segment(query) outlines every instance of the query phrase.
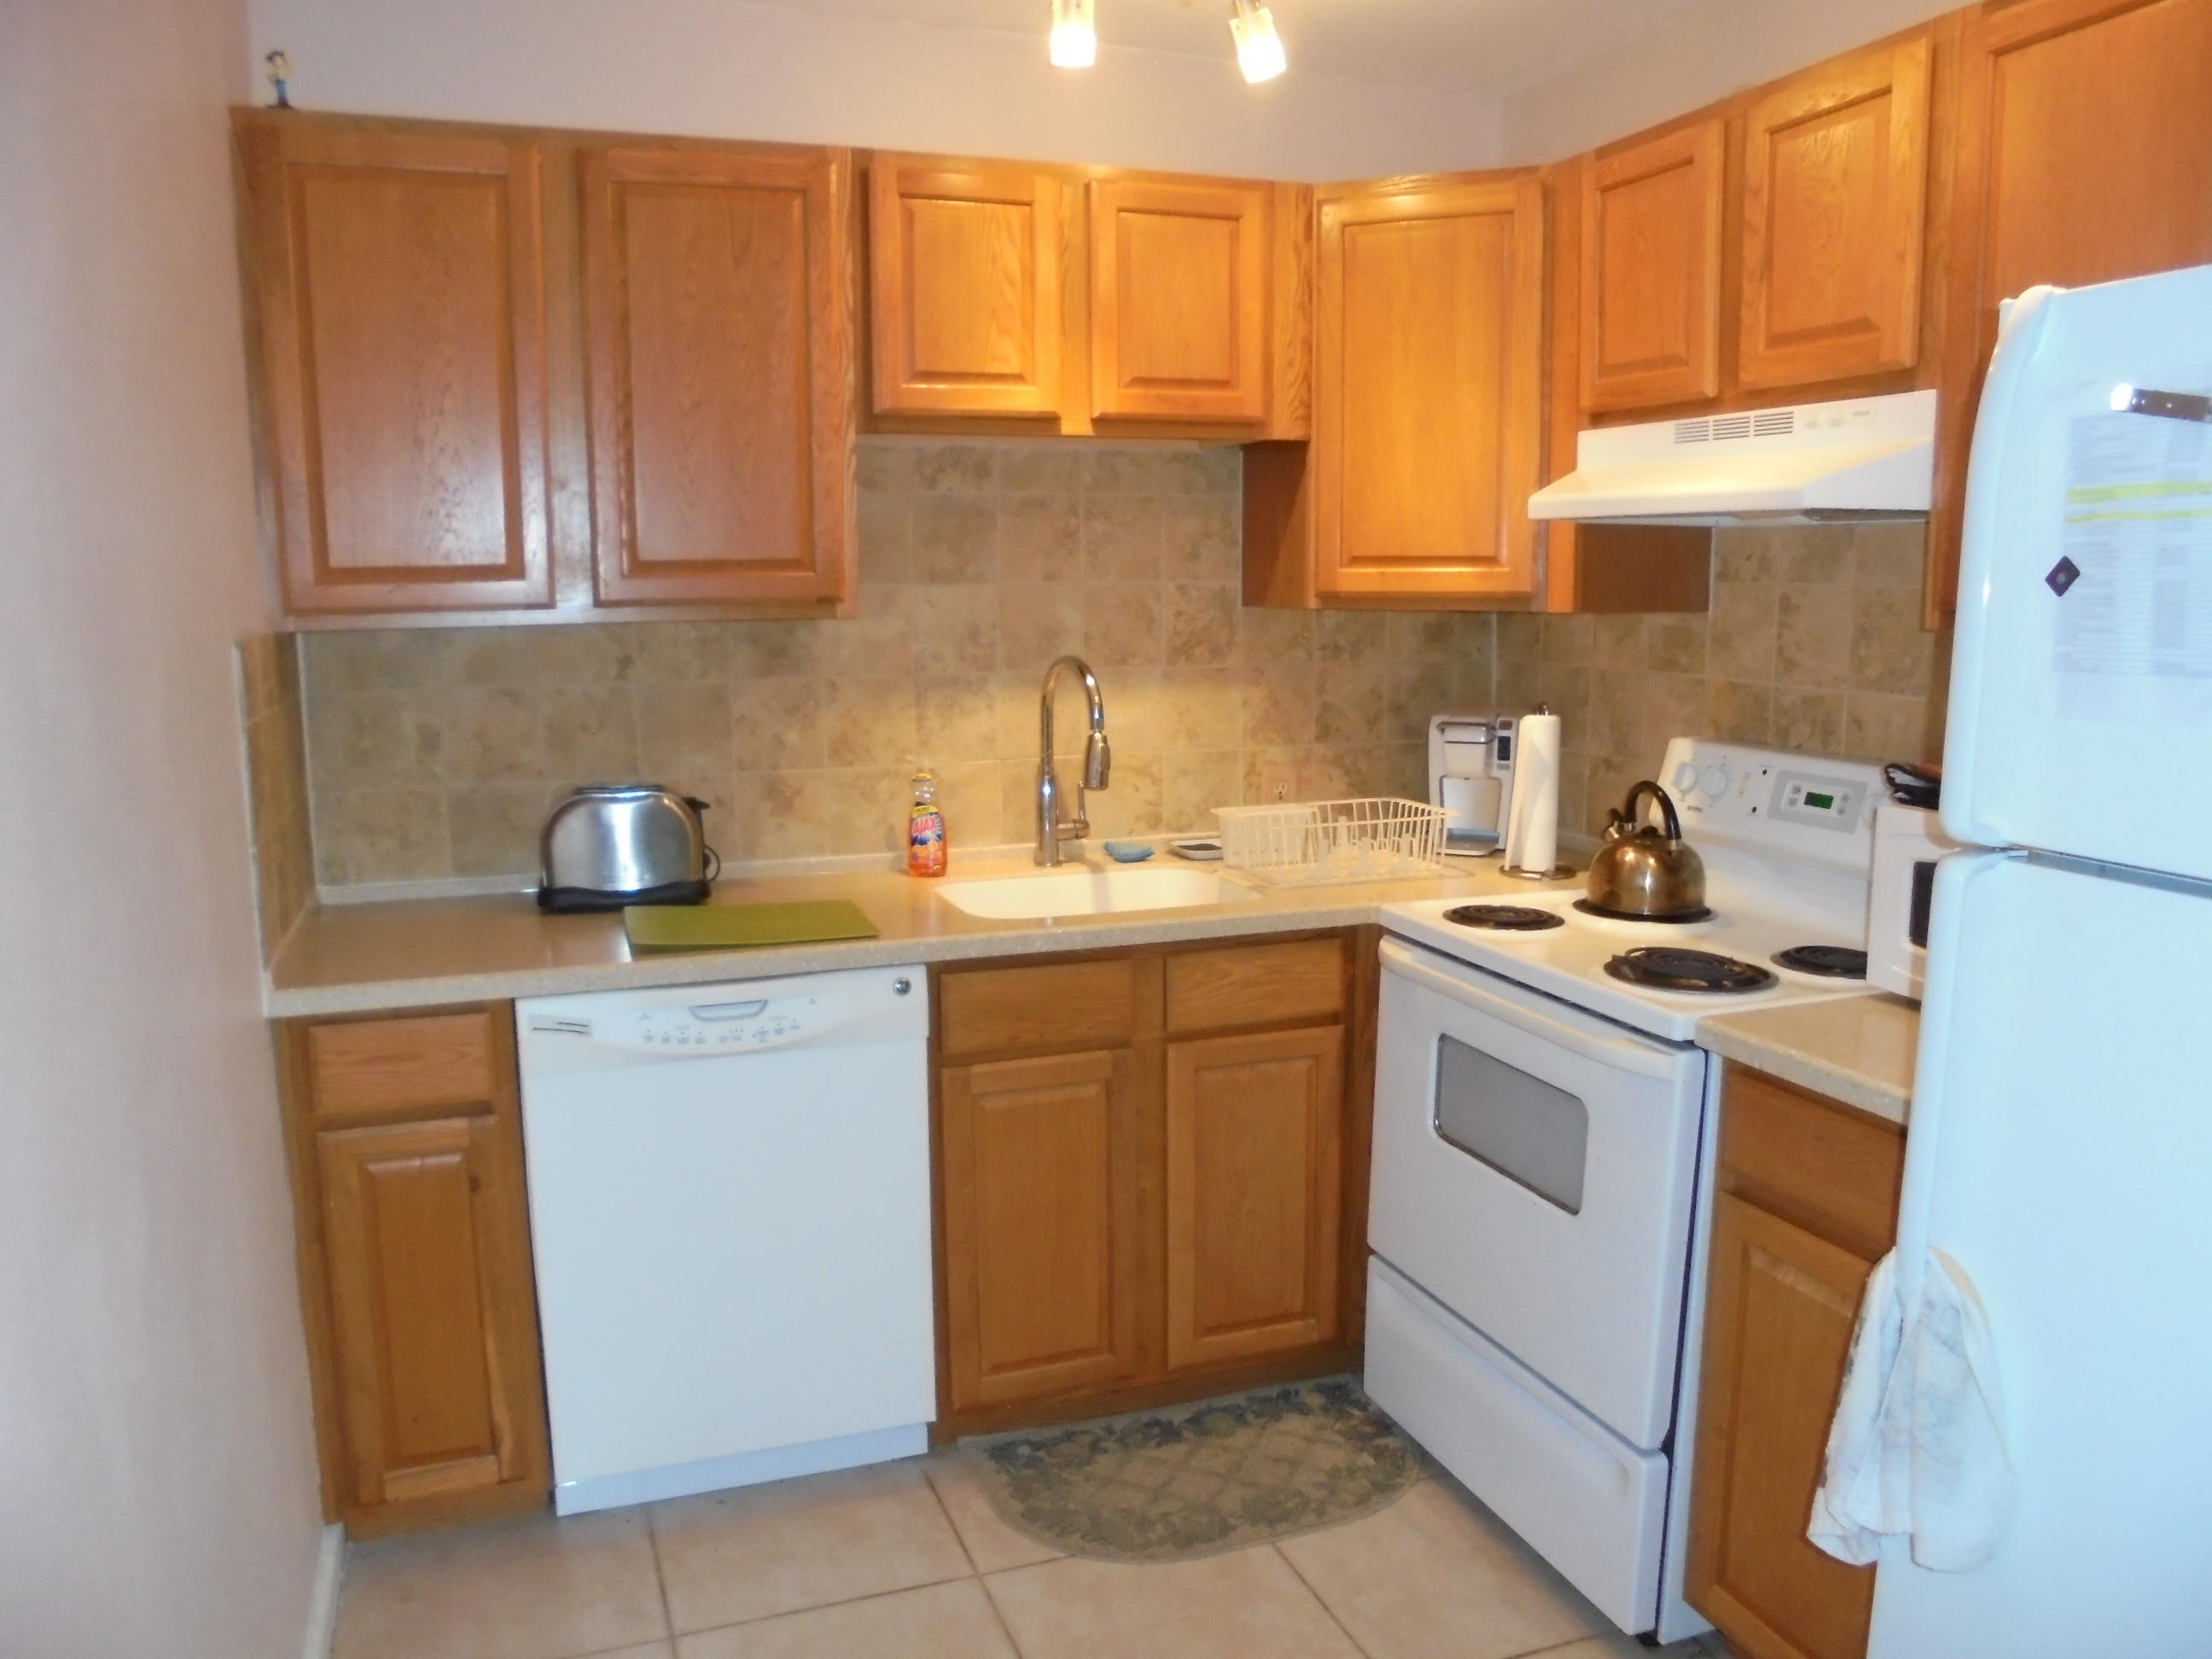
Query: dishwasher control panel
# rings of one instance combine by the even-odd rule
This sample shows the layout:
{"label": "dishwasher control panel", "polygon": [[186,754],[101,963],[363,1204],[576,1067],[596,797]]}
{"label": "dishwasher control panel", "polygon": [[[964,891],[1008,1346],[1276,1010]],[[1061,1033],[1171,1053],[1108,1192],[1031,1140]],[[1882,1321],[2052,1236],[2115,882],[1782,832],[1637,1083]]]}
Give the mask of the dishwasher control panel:
{"label": "dishwasher control panel", "polygon": [[544,1013],[531,1015],[527,1029],[534,1035],[574,1035],[603,1045],[663,1054],[754,1051],[818,1037],[844,1024],[851,1010],[847,997],[831,994],[765,999],[663,1005],[591,1017]]}

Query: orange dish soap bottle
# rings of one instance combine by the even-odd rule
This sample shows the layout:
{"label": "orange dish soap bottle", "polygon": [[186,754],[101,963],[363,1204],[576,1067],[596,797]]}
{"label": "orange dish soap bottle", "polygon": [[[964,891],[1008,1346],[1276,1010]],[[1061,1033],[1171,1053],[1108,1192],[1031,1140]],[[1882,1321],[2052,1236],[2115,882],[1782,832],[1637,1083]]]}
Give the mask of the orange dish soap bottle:
{"label": "orange dish soap bottle", "polygon": [[913,803],[909,815],[907,864],[908,874],[918,877],[939,877],[945,873],[948,865],[948,848],[945,817],[937,799],[937,782],[932,774],[924,769],[913,775]]}

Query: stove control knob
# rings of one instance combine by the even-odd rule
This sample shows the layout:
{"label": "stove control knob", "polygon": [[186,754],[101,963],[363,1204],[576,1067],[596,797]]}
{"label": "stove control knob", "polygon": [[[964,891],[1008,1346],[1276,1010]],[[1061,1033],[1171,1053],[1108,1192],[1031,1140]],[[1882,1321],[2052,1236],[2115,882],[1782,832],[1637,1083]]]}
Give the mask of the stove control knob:
{"label": "stove control knob", "polygon": [[1716,763],[1706,767],[1698,777],[1698,786],[1702,791],[1717,799],[1726,788],[1730,781],[1729,775],[1724,766]]}
{"label": "stove control knob", "polygon": [[1675,793],[1679,795],[1686,795],[1697,787],[1698,777],[1698,769],[1694,764],[1686,761],[1678,765],[1673,777]]}

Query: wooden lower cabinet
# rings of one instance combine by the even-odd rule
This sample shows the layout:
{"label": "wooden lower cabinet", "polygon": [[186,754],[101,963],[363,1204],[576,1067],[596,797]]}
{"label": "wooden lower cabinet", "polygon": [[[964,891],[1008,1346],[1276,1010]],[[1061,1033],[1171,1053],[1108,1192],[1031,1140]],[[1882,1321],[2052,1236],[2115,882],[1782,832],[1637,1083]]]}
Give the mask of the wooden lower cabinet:
{"label": "wooden lower cabinet", "polygon": [[1698,1423],[1687,1595],[1745,1659],[1860,1659],[1866,1650],[1874,1587],[1874,1570],[1844,1565],[1813,1547],[1805,1535],[1862,1292],[1877,1256],[1893,1238],[1904,1136],[1897,1127],[1741,1067],[1731,1067],[1724,1095],[1720,1191],[1717,1193]]}
{"label": "wooden lower cabinet", "polygon": [[1325,1344],[1337,1328],[1341,1119],[1344,1110],[1342,1027],[1331,1025],[1179,1042],[1169,1048],[1166,1093],[1167,1356],[1171,1368],[1249,1358]]}
{"label": "wooden lower cabinet", "polygon": [[1139,1103],[1133,1084],[1136,1055],[1126,1048],[947,1068],[941,1094],[945,1202],[946,1321],[955,1398],[987,1405],[1108,1382],[1134,1370],[1135,1128]]}
{"label": "wooden lower cabinet", "polygon": [[421,1017],[293,1024],[280,1030],[301,1273],[328,1513],[359,1536],[540,1506],[550,1491],[550,1471],[523,1171],[510,1005]]}
{"label": "wooden lower cabinet", "polygon": [[1029,965],[940,969],[935,988],[943,1388],[940,1435],[1099,1414],[1349,1366],[1355,1359],[1361,1311],[1346,1250],[1363,1236],[1369,1072],[1350,1033],[1372,1025],[1373,942],[1364,931],[1288,940],[1106,952]]}

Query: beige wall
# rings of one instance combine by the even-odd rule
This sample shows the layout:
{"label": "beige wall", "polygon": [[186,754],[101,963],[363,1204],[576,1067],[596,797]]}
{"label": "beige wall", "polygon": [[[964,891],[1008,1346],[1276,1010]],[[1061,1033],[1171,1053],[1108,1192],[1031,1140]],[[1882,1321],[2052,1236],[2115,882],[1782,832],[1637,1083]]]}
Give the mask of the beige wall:
{"label": "beige wall", "polygon": [[1704,0],[1645,33],[1567,74],[1522,89],[1506,100],[1504,121],[1504,158],[1514,163],[1548,161],[1563,158],[1702,106],[1744,87],[1762,83],[1954,9],[1956,0],[1859,0],[1844,6],[1830,0]]}
{"label": "beige wall", "polygon": [[259,988],[232,641],[264,627],[247,449],[223,105],[237,90],[244,27],[235,8],[208,0],[9,0],[0,11],[0,858],[14,890],[0,927],[0,1084],[8,1138],[0,1192],[0,1650],[30,1659],[297,1659],[319,1526],[288,1201]]}
{"label": "beige wall", "polygon": [[1046,0],[1034,0],[1033,27],[1017,33],[918,26],[839,12],[697,0],[253,0],[252,53],[283,46],[295,61],[295,98],[303,107],[963,153],[1310,180],[1495,165],[1500,152],[1500,109],[1494,100],[1346,79],[1303,60],[1282,80],[1252,88],[1236,76],[1224,28],[1219,54],[1209,59],[1106,46],[1095,69],[1079,74],[1053,70],[1045,58]]}
{"label": "beige wall", "polygon": [[1595,832],[1634,780],[1655,775],[1668,738],[1685,734],[1873,761],[1933,757],[1940,753],[1949,640],[1919,630],[1925,525],[1903,522],[1865,526],[1723,530],[1716,533],[1713,603],[1708,615],[1500,617],[1497,650],[1501,700],[1510,708],[1548,701],[1564,720],[1563,822]]}
{"label": "beige wall", "polygon": [[[710,837],[731,861],[896,848],[913,767],[926,763],[941,775],[954,849],[1029,839],[1042,670],[1061,651],[1081,652],[1100,674],[1115,758],[1112,786],[1091,804],[1100,835],[1212,830],[1211,807],[1261,798],[1262,778],[1283,770],[1303,796],[1422,792],[1428,715],[1491,690],[1489,617],[1259,611],[1239,606],[1239,453],[1236,449],[870,441],[861,449],[860,616],[853,620],[708,624],[658,623],[313,635],[303,639],[319,875],[326,886],[534,872],[536,832],[551,801],[575,781],[640,772],[711,800]],[[1063,689],[1058,746],[1080,751],[1080,695]]]}

